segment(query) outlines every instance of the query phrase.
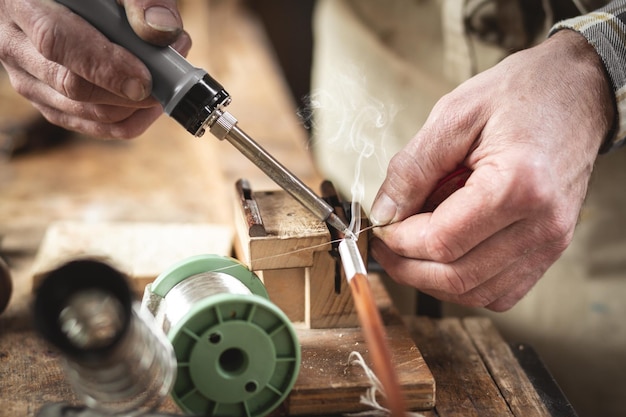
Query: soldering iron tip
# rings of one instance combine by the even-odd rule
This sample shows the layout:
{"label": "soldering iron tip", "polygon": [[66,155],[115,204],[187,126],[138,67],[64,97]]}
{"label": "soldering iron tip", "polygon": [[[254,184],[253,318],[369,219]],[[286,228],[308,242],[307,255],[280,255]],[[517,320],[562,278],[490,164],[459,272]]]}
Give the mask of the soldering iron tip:
{"label": "soldering iron tip", "polygon": [[334,213],[331,213],[327,219],[326,222],[334,228],[343,234],[345,238],[356,240],[356,236],[349,228],[341,219],[341,218]]}
{"label": "soldering iron tip", "polygon": [[355,241],[357,240],[357,236],[349,229],[347,227],[343,232],[345,240],[346,239],[350,239]]}

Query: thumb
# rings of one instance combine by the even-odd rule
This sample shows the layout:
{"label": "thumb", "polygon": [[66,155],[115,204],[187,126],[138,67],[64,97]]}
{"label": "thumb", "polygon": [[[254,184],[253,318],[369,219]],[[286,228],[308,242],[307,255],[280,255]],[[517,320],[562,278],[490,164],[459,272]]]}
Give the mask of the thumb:
{"label": "thumb", "polygon": [[415,138],[390,159],[386,176],[374,200],[370,213],[370,219],[373,225],[380,226],[392,223],[400,220],[411,214],[403,214],[411,212],[416,213],[426,197],[424,188],[427,184],[427,179],[424,170],[418,161],[420,161],[415,154],[416,149]]}
{"label": "thumb", "polygon": [[[435,189],[430,193],[421,205],[416,202],[421,201],[416,196],[414,199],[415,203],[408,207],[421,207],[414,212],[412,208],[408,209],[410,215],[419,212],[431,212],[453,193],[460,188],[464,186],[472,171],[463,165],[459,165],[456,169],[437,182]],[[401,220],[409,216],[403,216],[398,209],[399,204],[386,193],[384,185],[379,192],[374,202],[370,219],[374,225],[381,226]],[[398,199],[402,202],[402,198]]]}
{"label": "thumb", "polygon": [[137,35],[146,41],[159,46],[166,46],[174,42],[183,31],[182,19],[178,10],[176,0],[118,0],[119,3],[124,6],[129,23]]}
{"label": "thumb", "polygon": [[462,166],[468,157],[487,121],[490,106],[486,106],[480,98],[468,102],[466,90],[471,87],[469,80],[440,99],[434,107],[420,130],[411,141],[392,158],[387,169],[387,175],[376,196],[370,212],[370,219],[374,225],[381,226],[403,220],[417,213],[424,211],[424,205],[441,181],[447,181],[450,175],[457,176],[461,173],[465,172],[458,180],[458,185],[445,195],[437,197],[439,203],[464,184],[470,173]]}
{"label": "thumb", "polygon": [[431,211],[448,196],[463,185],[470,172],[463,164],[475,139],[479,134],[483,124],[473,111],[466,108],[457,99],[458,95],[449,95],[440,100],[434,108],[424,126],[410,142],[392,158],[388,167],[386,177],[375,198],[370,213],[370,219],[374,225],[380,226],[403,220],[410,216],[423,211]]}

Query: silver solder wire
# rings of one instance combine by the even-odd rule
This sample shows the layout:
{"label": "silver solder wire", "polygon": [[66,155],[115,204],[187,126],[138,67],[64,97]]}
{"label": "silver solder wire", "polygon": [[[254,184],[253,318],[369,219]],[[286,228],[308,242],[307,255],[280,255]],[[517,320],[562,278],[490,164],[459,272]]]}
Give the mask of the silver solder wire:
{"label": "silver solder wire", "polygon": [[192,308],[196,303],[208,297],[218,294],[252,295],[251,290],[247,287],[238,279],[225,273],[210,271],[194,275],[178,283],[169,291],[165,297],[166,306],[165,313],[165,318],[170,326],[175,326]]}

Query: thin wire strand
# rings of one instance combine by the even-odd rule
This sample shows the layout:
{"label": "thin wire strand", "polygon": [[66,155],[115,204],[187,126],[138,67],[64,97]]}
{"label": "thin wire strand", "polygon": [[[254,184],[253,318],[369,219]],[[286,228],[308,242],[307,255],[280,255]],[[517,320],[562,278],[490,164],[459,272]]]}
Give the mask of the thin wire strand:
{"label": "thin wire strand", "polygon": [[[254,261],[264,261],[270,259],[279,258],[279,257],[291,255],[297,253],[311,250],[316,248],[325,246],[329,244],[340,242],[343,239],[336,239],[325,243],[309,246],[302,248],[282,253],[259,258],[255,258]],[[355,234],[357,237],[363,232],[379,226],[376,225],[370,225],[370,226],[363,228],[356,233]],[[213,270],[216,272],[227,270],[231,268],[235,267],[235,265],[231,265],[220,268]]]}
{"label": "thin wire strand", "polygon": [[[347,417],[362,417],[375,416],[386,417],[391,415],[390,410],[381,405],[378,401],[376,397],[378,391],[385,399],[387,396],[380,381],[372,369],[367,364],[362,355],[357,351],[353,351],[349,354],[347,366],[360,366],[364,372],[366,377],[370,383],[370,387],[366,389],[365,393],[360,396],[360,403],[372,409],[360,412],[344,414]],[[406,411],[405,416],[408,417],[425,417],[422,413]]]}
{"label": "thin wire strand", "polygon": [[[256,258],[255,261],[259,261],[276,258],[278,257],[290,255],[296,253],[310,250],[319,247],[325,246],[329,244],[340,242],[344,239],[336,239],[324,243],[310,246],[283,253],[260,258]],[[362,229],[358,231],[355,235],[356,236],[365,231],[378,227],[374,225],[372,225]]]}

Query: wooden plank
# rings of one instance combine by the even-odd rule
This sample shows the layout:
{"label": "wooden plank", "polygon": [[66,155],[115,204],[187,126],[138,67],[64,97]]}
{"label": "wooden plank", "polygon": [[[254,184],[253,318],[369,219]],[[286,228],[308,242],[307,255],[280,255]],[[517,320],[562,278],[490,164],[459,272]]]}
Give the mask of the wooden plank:
{"label": "wooden plank", "polygon": [[268,292],[271,301],[283,311],[292,322],[306,322],[305,312],[306,310],[305,291],[306,280],[304,268],[287,268],[285,269],[279,269],[260,271],[256,271],[257,275],[261,278]]}
{"label": "wooden plank", "polygon": [[438,415],[442,417],[494,417],[513,416],[506,402],[484,364],[481,357],[459,319],[448,318],[437,321],[421,317],[412,317],[405,320],[416,343],[422,353],[427,364],[434,376],[437,385],[436,390],[436,410]]}
{"label": "wooden plank", "polygon": [[491,375],[515,416],[524,417],[543,417],[550,416],[549,412],[530,381],[511,351],[508,345],[497,331],[491,320],[487,318],[472,317],[463,319],[463,325],[469,334]]}
{"label": "wooden plank", "polygon": [[142,296],[146,285],[151,282],[166,269],[185,258],[201,254],[215,254],[225,256],[230,255],[232,244],[232,233],[230,228],[218,225],[198,223],[105,222],[94,222],[59,221],[50,225],[37,254],[33,268],[33,288],[36,288],[45,274],[62,263],[80,257],[98,257],[106,260],[128,275],[131,280],[131,285],[136,295]]}
{"label": "wooden plank", "polygon": [[[371,385],[362,368],[348,365],[348,358],[352,351],[360,352],[368,365],[372,367],[365,341],[359,328],[331,329],[315,329],[297,328],[298,336],[303,347],[302,354],[302,363],[300,373],[292,391],[285,402],[282,412],[288,415],[317,415],[352,412],[368,410],[367,406],[360,404],[359,399]],[[396,367],[401,385],[410,409],[431,409],[434,404],[434,379],[422,356],[412,340],[404,324],[387,326],[388,338],[392,352],[392,360]]]}

